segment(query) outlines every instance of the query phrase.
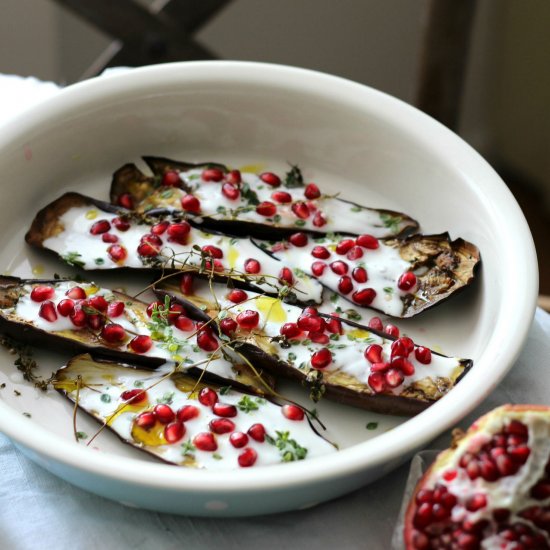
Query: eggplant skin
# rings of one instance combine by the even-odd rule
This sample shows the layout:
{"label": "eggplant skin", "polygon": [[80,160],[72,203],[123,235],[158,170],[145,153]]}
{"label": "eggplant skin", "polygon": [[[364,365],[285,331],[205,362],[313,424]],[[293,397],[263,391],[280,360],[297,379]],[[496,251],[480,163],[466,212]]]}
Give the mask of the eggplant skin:
{"label": "eggplant skin", "polygon": [[[344,404],[378,413],[403,416],[412,416],[421,412],[439,399],[431,399],[427,394],[423,392],[421,387],[404,389],[407,395],[375,394],[366,385],[358,383],[350,378],[343,383],[336,378],[342,377],[340,373],[323,373],[316,371],[322,374],[322,379],[321,383],[324,387],[323,397],[338,403]],[[266,352],[258,346],[246,341],[235,345],[236,350],[256,366],[279,376],[297,381],[315,392],[314,383],[308,382],[306,373]],[[178,292],[170,291],[170,283],[163,288],[155,287],[154,292],[160,297],[169,296],[178,302],[186,309],[188,316],[200,321],[206,321],[210,319],[208,313]],[[453,382],[449,381],[447,388],[437,388],[445,394],[460,381],[473,366],[473,361],[469,359],[461,359],[457,362],[463,370]],[[386,339],[394,341],[398,338],[349,320],[337,318],[344,324],[371,332]],[[320,314],[327,318],[331,317],[326,314]],[[434,355],[444,356],[434,351]]]}
{"label": "eggplant skin", "polygon": [[[152,177],[146,175],[133,163],[128,163],[114,172],[111,183],[110,192],[110,199],[113,204],[118,204],[120,196],[127,193],[132,197],[135,203],[140,203],[159,185],[160,179],[167,171],[187,171],[192,169],[213,167],[218,168],[224,172],[228,172],[229,168],[223,164],[212,162],[191,163],[169,159],[164,157],[142,156],[143,159],[153,173]],[[286,238],[297,231],[297,227],[287,227],[274,224],[270,225],[238,220],[217,219],[206,216],[199,216],[202,221],[200,225],[204,228],[211,230],[224,232],[228,231],[236,236],[253,236],[260,239]],[[382,215],[401,219],[403,227],[395,236],[403,236],[415,233],[420,229],[418,222],[405,214],[392,210],[363,207],[368,210],[374,210]],[[340,198],[336,200],[355,206],[361,206],[354,202]],[[322,231],[302,230],[301,231],[318,235],[323,234]],[[191,190],[182,183],[182,187],[187,193]],[[192,219],[193,215],[184,214]]]}

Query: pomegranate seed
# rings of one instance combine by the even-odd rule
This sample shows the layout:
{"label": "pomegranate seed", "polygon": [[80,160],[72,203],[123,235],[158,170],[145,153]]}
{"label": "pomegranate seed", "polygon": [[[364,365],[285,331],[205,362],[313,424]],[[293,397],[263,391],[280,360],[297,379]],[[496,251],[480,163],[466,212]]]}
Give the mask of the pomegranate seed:
{"label": "pomegranate seed", "polygon": [[126,331],[121,325],[114,323],[109,323],[104,326],[102,330],[101,335],[103,339],[110,343],[116,343],[120,342],[125,339],[126,335]]}
{"label": "pomegranate seed", "polygon": [[326,217],[324,215],[321,211],[317,211],[314,216],[313,218],[313,222],[312,222],[315,227],[321,227],[325,225],[326,225],[327,221]]}
{"label": "pomegranate seed", "polygon": [[125,309],[125,305],[124,302],[120,301],[115,301],[110,303],[109,302],[107,309],[107,314],[110,318],[121,316]]}
{"label": "pomegranate seed", "polygon": [[204,387],[200,392],[198,398],[199,401],[202,405],[211,407],[218,402],[218,395],[216,391],[208,387]]}
{"label": "pomegranate seed", "polygon": [[202,332],[197,335],[197,345],[203,350],[209,352],[217,350],[219,346],[219,342],[213,335],[206,332]]}
{"label": "pomegranate seed", "polygon": [[220,419],[215,419],[210,422],[209,425],[210,430],[216,434],[220,435],[224,434],[229,433],[235,430],[235,423],[227,418],[218,418]]}
{"label": "pomegranate seed", "polygon": [[252,310],[245,310],[237,315],[236,320],[240,327],[247,330],[251,330],[257,327],[259,323],[259,312]]}
{"label": "pomegranate seed", "polygon": [[155,246],[150,244],[146,242],[142,243],[141,242],[137,249],[138,255],[144,257],[154,257],[158,255],[160,251],[160,249]]}
{"label": "pomegranate seed", "polygon": [[357,303],[363,306],[370,305],[376,296],[376,291],[371,288],[367,288],[354,292],[352,295],[352,300]]}
{"label": "pomegranate seed", "polygon": [[239,199],[240,195],[240,191],[238,187],[233,184],[229,183],[224,183],[222,187],[222,194],[230,200],[235,200]]}
{"label": "pomegranate seed", "polygon": [[292,205],[291,209],[292,211],[298,218],[303,219],[307,219],[310,215],[310,210],[308,206],[305,202],[297,202]]}
{"label": "pomegranate seed", "polygon": [[298,318],[297,323],[298,327],[302,330],[309,332],[324,332],[326,325],[325,320],[321,317],[314,315],[303,315]]}
{"label": "pomegranate seed", "polygon": [[363,283],[367,282],[368,278],[367,271],[362,267],[355,267],[352,272],[352,276],[354,280],[360,283]]}
{"label": "pomegranate seed", "polygon": [[159,236],[165,233],[168,228],[170,224],[166,221],[164,221],[153,225],[151,228],[151,233],[154,235]]}
{"label": "pomegranate seed", "polygon": [[105,298],[103,296],[99,295],[95,295],[89,299],[89,306],[94,309],[98,311],[103,312],[107,311],[109,304]]}
{"label": "pomegranate seed", "polygon": [[244,290],[238,289],[233,289],[227,296],[228,300],[234,303],[240,303],[246,300],[247,300],[248,296],[246,292]]}
{"label": "pomegranate seed", "polygon": [[185,315],[181,314],[175,318],[173,325],[177,328],[182,331],[187,332],[194,330],[195,326],[195,322]]}
{"label": "pomegranate seed", "polygon": [[171,187],[175,187],[180,186],[181,180],[178,172],[174,171],[167,171],[162,175],[161,185]]}
{"label": "pomegranate seed", "polygon": [[60,315],[64,317],[68,317],[70,315],[74,312],[74,304],[73,300],[69,299],[62,299],[57,305],[57,311]]}
{"label": "pomegranate seed", "polygon": [[133,210],[134,204],[132,196],[128,193],[123,193],[125,194],[120,195],[117,202],[121,206],[129,210]]}
{"label": "pomegranate seed", "polygon": [[97,331],[101,329],[105,324],[105,320],[102,315],[96,314],[89,314],[87,317],[86,322],[87,320],[87,325],[93,330]]}
{"label": "pomegranate seed", "polygon": [[342,261],[338,260],[331,263],[330,266],[333,272],[338,275],[345,275],[348,271],[349,267],[348,264]]}
{"label": "pomegranate seed", "polygon": [[83,288],[79,287],[80,286],[75,286],[66,292],[65,295],[74,300],[81,300],[86,298],[86,293]]}
{"label": "pomegranate seed", "polygon": [[296,405],[292,404],[285,404],[281,409],[282,414],[288,419],[294,421],[302,421],[304,418],[304,412],[302,408]]}
{"label": "pomegranate seed", "polygon": [[185,435],[186,429],[183,423],[177,421],[169,424],[165,427],[164,432],[164,437],[168,443],[172,444],[177,442],[181,440]]}
{"label": "pomegranate seed", "polygon": [[140,243],[148,244],[152,246],[152,247],[156,247],[158,248],[162,246],[162,240],[158,235],[154,235],[154,234],[149,233],[144,235],[140,238]]}
{"label": "pomegranate seed", "polygon": [[248,258],[244,263],[244,268],[245,272],[251,274],[255,274],[259,273],[261,269],[261,265],[259,261],[255,259],[251,258]]}
{"label": "pomegranate seed", "polygon": [[340,278],[338,284],[338,291],[343,294],[347,294],[353,290],[353,282],[351,278],[349,276],[345,275]]}
{"label": "pomegranate seed", "polygon": [[138,335],[131,340],[128,345],[131,350],[136,353],[142,354],[147,352],[152,347],[153,341],[150,336],[146,335]]}
{"label": "pomegranate seed", "polygon": [[399,356],[393,359],[391,363],[392,367],[399,369],[406,376],[412,376],[415,372],[415,368],[413,364],[409,360],[404,357]]}
{"label": "pomegranate seed", "polygon": [[275,215],[277,211],[277,208],[275,204],[269,201],[264,201],[256,206],[256,212],[260,215],[267,217],[270,217]]}
{"label": "pomegranate seed", "polygon": [[181,275],[180,282],[180,288],[181,292],[185,295],[189,295],[192,294],[193,281],[194,279],[193,275],[189,273],[188,273]]}
{"label": "pomegranate seed", "polygon": [[223,265],[221,261],[217,259],[216,258],[213,262],[213,263],[209,260],[208,259],[205,263],[205,269],[211,271],[220,272],[224,270],[224,269]]}
{"label": "pomegranate seed", "polygon": [[384,332],[389,335],[393,337],[399,337],[400,332],[398,328],[398,327],[392,324],[387,324],[384,329]]}
{"label": "pomegranate seed", "polygon": [[224,172],[217,168],[208,168],[204,169],[201,175],[202,180],[209,182],[211,181],[216,182],[221,182],[224,178]]}
{"label": "pomegranate seed", "polygon": [[127,390],[121,393],[120,398],[123,401],[129,404],[137,404],[147,400],[147,391],[140,389],[134,389],[130,390]]}
{"label": "pomegranate seed", "polygon": [[273,187],[278,187],[281,183],[281,179],[275,174],[271,172],[265,172],[259,175],[260,179],[265,183]]}
{"label": "pomegranate seed", "polygon": [[212,452],[217,450],[218,446],[215,437],[212,433],[206,432],[202,432],[194,436],[193,443],[198,450],[204,451],[208,451]]}
{"label": "pomegranate seed", "polygon": [[187,222],[183,221],[178,223],[170,224],[167,229],[168,241],[183,245],[187,244],[188,236],[191,230],[191,226]]}
{"label": "pomegranate seed", "polygon": [[457,470],[448,470],[443,474],[443,478],[447,481],[449,482],[453,480],[457,477],[458,474]]}
{"label": "pomegranate seed", "polygon": [[242,432],[234,432],[230,434],[229,440],[233,447],[237,448],[241,448],[246,446],[247,445],[249,441],[249,436]]}
{"label": "pomegranate seed", "polygon": [[326,330],[327,330],[333,334],[339,334],[339,335],[343,334],[343,330],[341,321],[337,318],[337,314],[333,314],[330,319],[326,322]]}
{"label": "pomegranate seed", "polygon": [[238,457],[238,462],[239,466],[244,467],[249,467],[253,466],[257,459],[257,452],[252,448],[246,448]]}
{"label": "pomegranate seed", "polygon": [[312,200],[319,198],[321,195],[321,193],[318,187],[315,183],[309,183],[306,187],[304,193],[304,195],[307,199]]}
{"label": "pomegranate seed", "polygon": [[102,236],[102,241],[106,243],[115,243],[119,241],[119,239],[116,235],[109,233],[104,233]]}
{"label": "pomegranate seed", "polygon": [[213,405],[212,409],[214,414],[221,417],[230,418],[237,416],[237,409],[234,405],[218,402]]}
{"label": "pomegranate seed", "polygon": [[160,308],[164,308],[164,303],[160,301],[156,301],[152,302],[148,305],[146,309],[146,313],[148,317],[152,317],[153,313],[160,310]]}
{"label": "pomegranate seed", "polygon": [[220,331],[224,334],[228,336],[232,336],[234,334],[238,327],[237,323],[234,319],[228,318],[224,318],[226,319],[221,320],[219,324],[220,328]]}
{"label": "pomegranate seed", "polygon": [[383,331],[383,324],[380,318],[378,317],[373,317],[369,320],[368,327],[375,330]]}
{"label": "pomegranate seed", "polygon": [[430,364],[431,362],[432,356],[431,351],[430,349],[425,347],[420,346],[415,349],[415,357],[420,363],[425,364]]}
{"label": "pomegranate seed", "polygon": [[151,412],[143,412],[136,417],[135,422],[136,425],[141,428],[147,430],[151,429],[156,423],[156,419],[155,415]]}
{"label": "pomegranate seed", "polygon": [[371,389],[376,393],[380,393],[384,391],[386,387],[386,384],[384,376],[381,372],[374,372],[369,375],[367,382]]}
{"label": "pomegranate seed", "polygon": [[39,316],[48,321],[48,322],[52,322],[56,321],[58,317],[57,314],[55,304],[49,300],[45,300],[41,305],[39,311]]}
{"label": "pomegranate seed", "polygon": [[380,363],[382,360],[382,355],[383,349],[381,345],[375,344],[371,344],[365,349],[364,356],[370,363]]}
{"label": "pomegranate seed", "polygon": [[327,265],[326,263],[319,261],[314,261],[311,267],[311,270],[314,276],[318,277],[322,276],[323,273]]}
{"label": "pomegranate seed", "polygon": [[298,247],[303,247],[307,245],[308,243],[308,237],[305,233],[301,232],[300,232],[292,234],[289,238],[289,242],[295,246]]}
{"label": "pomegranate seed", "polygon": [[365,248],[370,249],[375,249],[379,248],[379,241],[372,235],[365,234],[360,236],[356,240],[356,244]]}
{"label": "pomegranate seed", "polygon": [[109,221],[105,219],[104,219],[96,221],[90,228],[90,233],[93,235],[99,235],[107,232],[111,229],[111,225]]}
{"label": "pomegranate seed", "polygon": [[195,213],[199,213],[201,209],[200,203],[199,199],[191,194],[185,194],[181,199],[181,205],[182,209],[188,212]]}
{"label": "pomegranate seed", "polygon": [[391,358],[399,356],[403,357],[407,357],[410,353],[409,349],[403,341],[403,337],[398,339],[391,343]]}
{"label": "pomegranate seed", "polygon": [[332,355],[331,351],[327,348],[321,348],[321,349],[313,353],[311,357],[311,363],[313,368],[320,369],[326,368],[332,361]]}
{"label": "pomegranate seed", "polygon": [[352,239],[344,239],[337,244],[335,249],[336,253],[340,255],[344,255],[355,245],[355,241]]}
{"label": "pomegranate seed", "polygon": [[287,267],[284,267],[280,270],[279,274],[278,279],[281,284],[290,286],[293,284],[294,278],[293,273],[291,269]]}
{"label": "pomegranate seed", "polygon": [[205,254],[214,258],[218,259],[223,258],[223,251],[219,248],[213,245],[204,245],[201,249]]}
{"label": "pomegranate seed", "polygon": [[347,254],[347,258],[352,261],[357,260],[363,257],[363,252],[362,248],[358,246],[355,246],[351,248]]}
{"label": "pomegranate seed", "polygon": [[312,256],[318,259],[327,259],[329,258],[331,254],[329,250],[326,247],[322,246],[316,246],[312,249],[311,254]]}
{"label": "pomegranate seed", "polygon": [[127,231],[130,227],[131,225],[129,221],[125,218],[121,217],[116,217],[112,219],[112,224],[118,231],[123,232]]}
{"label": "pomegranate seed", "polygon": [[391,388],[395,388],[402,384],[404,380],[404,376],[399,370],[394,368],[390,368],[385,374],[385,380],[387,385]]}
{"label": "pomegranate seed", "polygon": [[330,340],[328,335],[324,333],[320,332],[309,332],[308,334],[308,338],[313,342],[319,344],[324,344],[322,345],[328,344]]}
{"label": "pomegranate seed", "polygon": [[470,511],[474,512],[483,508],[487,505],[487,499],[485,495],[481,494],[475,494],[467,500],[466,505],[466,509]]}
{"label": "pomegranate seed", "polygon": [[530,450],[526,445],[522,445],[508,450],[508,453],[513,460],[521,464],[525,463],[530,454]]}
{"label": "pomegranate seed", "polygon": [[282,325],[280,329],[280,334],[285,336],[288,338],[295,338],[301,335],[303,333],[297,324],[298,323],[290,322]]}
{"label": "pomegranate seed", "polygon": [[199,416],[200,412],[199,408],[193,405],[185,405],[177,411],[177,417],[180,422],[185,422],[193,419]]}
{"label": "pomegranate seed", "polygon": [[87,321],[87,317],[85,313],[82,309],[75,307],[75,308],[74,312],[69,315],[70,319],[73,324],[77,327],[81,327],[85,326]]}
{"label": "pomegranate seed", "polygon": [[229,183],[237,186],[241,184],[242,180],[241,172],[240,171],[235,169],[228,172],[225,176],[225,181]]}
{"label": "pomegranate seed", "polygon": [[271,198],[276,202],[281,203],[279,204],[284,204],[292,202],[292,197],[289,192],[281,191],[276,191],[272,193]]}
{"label": "pomegranate seed", "polygon": [[108,256],[115,262],[119,263],[123,262],[127,257],[127,250],[122,245],[114,244],[107,249]]}
{"label": "pomegranate seed", "polygon": [[371,372],[385,372],[389,369],[390,365],[390,363],[386,362],[376,362],[371,365]]}
{"label": "pomegranate seed", "polygon": [[[38,285],[33,288],[30,294],[31,300],[38,302],[42,302],[46,300],[49,300],[54,297],[55,293],[55,289],[53,287],[49,286]],[[85,298],[85,292],[84,295]]]}
{"label": "pomegranate seed", "polygon": [[258,442],[264,442],[266,433],[265,427],[260,423],[255,423],[248,429],[247,434],[253,439]]}
{"label": "pomegranate seed", "polygon": [[168,424],[174,420],[176,416],[174,411],[169,405],[165,404],[158,404],[154,407],[153,411],[156,417],[160,422],[164,424]]}
{"label": "pomegranate seed", "polygon": [[398,280],[397,285],[400,290],[407,291],[411,290],[416,286],[417,282],[417,278],[413,272],[409,271],[401,275]]}

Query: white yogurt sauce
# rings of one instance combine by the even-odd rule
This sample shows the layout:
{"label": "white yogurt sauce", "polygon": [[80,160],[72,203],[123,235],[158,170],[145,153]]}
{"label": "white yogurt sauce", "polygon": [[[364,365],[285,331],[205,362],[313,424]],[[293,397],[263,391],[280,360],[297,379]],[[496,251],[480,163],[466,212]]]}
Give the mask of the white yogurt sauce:
{"label": "white yogurt sauce", "polygon": [[[150,225],[132,223],[128,231],[119,231],[113,224],[108,232],[118,237],[117,245],[122,245],[127,251],[127,258],[119,264],[109,257],[108,250],[112,243],[104,243],[101,235],[92,235],[89,230],[96,221],[104,219],[110,222],[117,215],[102,211],[92,206],[73,207],[63,214],[59,220],[64,229],[55,236],[47,238],[42,245],[54,251],[67,261],[80,265],[85,269],[111,269],[119,267],[142,268],[148,266],[137,252],[141,238],[150,232]],[[183,245],[168,241],[165,234],[160,236],[163,241],[161,253],[158,257],[165,267],[172,267],[173,260],[176,268],[185,268],[184,264],[199,267],[201,263],[201,254],[193,250],[193,246],[214,245],[223,251],[222,265],[226,271],[233,270],[237,272],[235,279],[244,272],[245,261],[250,258],[257,259],[261,265],[261,273],[248,278],[265,276],[265,282],[254,285],[263,291],[273,293],[279,291],[283,286],[279,281],[279,274],[284,265],[261,250],[248,239],[207,233],[192,227],[187,244]],[[317,303],[321,301],[322,286],[315,280],[303,273],[295,274],[293,290],[301,301],[313,301]]]}
{"label": "white yogurt sauce", "polygon": [[[158,402],[168,399],[170,406],[175,412],[185,405],[192,404],[200,409],[199,417],[185,422],[186,431],[183,439],[173,444],[163,444],[156,446],[144,446],[165,460],[181,465],[185,458],[182,444],[192,441],[198,433],[209,432],[209,421],[220,418],[214,414],[210,407],[202,405],[196,398],[189,398],[187,393],[178,389],[170,377],[152,387],[149,387],[161,378],[163,373],[170,372],[174,365],[166,365],[162,372],[151,375],[144,371],[129,369],[122,374],[120,369],[116,370],[116,383],[107,383],[99,371],[93,387],[96,391],[99,387],[100,392],[91,390],[87,387],[80,388],[78,404],[101,420],[107,420],[121,404],[120,395],[125,391],[139,387],[147,390],[149,406],[144,406],[142,410],[149,410]],[[301,446],[307,449],[307,459],[336,451],[329,442],[316,435],[305,418],[301,421],[291,421],[283,415],[279,406],[260,398],[249,396],[259,409],[246,412],[239,410],[237,416],[230,419],[235,425],[235,431],[246,432],[254,423],[262,423],[271,437],[277,438],[276,431],[289,432],[289,438],[294,440]],[[192,451],[197,467],[215,470],[229,470],[239,468],[237,460],[243,449],[236,449],[229,441],[230,433],[215,436],[218,448],[215,452],[203,451],[196,449]],[[246,446],[255,449],[258,455],[254,467],[281,463],[281,452],[267,441],[258,442],[251,438]],[[115,416],[109,425],[125,439],[132,440],[132,432],[133,420],[140,411],[130,410]],[[244,395],[231,389],[224,395],[219,396],[219,402],[237,405]],[[90,383],[87,376],[85,382]]]}

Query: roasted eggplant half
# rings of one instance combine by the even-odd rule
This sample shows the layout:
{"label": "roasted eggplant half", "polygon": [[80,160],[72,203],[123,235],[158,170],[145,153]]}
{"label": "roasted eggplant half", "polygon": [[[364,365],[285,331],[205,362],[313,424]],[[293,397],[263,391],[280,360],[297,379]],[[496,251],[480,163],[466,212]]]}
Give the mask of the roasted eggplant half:
{"label": "roasted eggplant half", "polygon": [[338,232],[357,235],[365,232],[380,237],[389,237],[418,231],[418,223],[407,215],[394,211],[365,207],[329,194],[322,193],[314,182],[306,184],[298,167],[293,166],[283,178],[273,172],[255,173],[231,169],[215,162],[194,164],[157,157],[143,157],[153,173],[152,177],[147,176],[133,164],[126,164],[114,173],[110,193],[111,201],[115,204],[134,208],[139,212],[146,212],[152,209],[167,208],[185,212],[188,216],[200,216],[205,227],[241,235],[254,235],[260,238],[273,238],[274,233],[284,236],[298,229],[317,233]]}
{"label": "roasted eggplant half", "polygon": [[179,371],[175,364],[168,363],[160,370],[153,372],[141,369],[135,366],[93,359],[90,355],[81,355],[74,358],[55,374],[54,387],[80,408],[112,431],[123,441],[168,463],[188,467],[215,470],[229,470],[244,467],[257,467],[304,459],[334,452],[335,448],[314,431],[301,408],[295,405],[279,406],[263,398],[239,392],[232,388],[207,384]]}
{"label": "roasted eggplant half", "polygon": [[231,340],[236,349],[256,365],[260,365],[275,374],[298,380],[310,387],[311,396],[314,400],[324,397],[346,404],[386,414],[411,415],[418,413],[448,393],[473,365],[471,360],[443,356],[415,343],[408,337],[394,338],[382,332],[342,319],[335,315],[320,315],[313,307],[303,309],[271,297],[250,292],[235,297],[235,292],[220,285],[207,285],[200,281],[195,282],[192,293],[184,294],[177,280],[167,279],[154,286],[159,297],[169,296],[178,300],[186,307],[190,315],[202,320],[215,319],[220,335]]}
{"label": "roasted eggplant half", "polygon": [[206,277],[227,278],[271,294],[283,293],[288,299],[304,303],[317,303],[321,301],[322,285],[301,271],[295,274],[283,264],[257,247],[250,239],[206,232],[177,217],[155,217],[132,214],[119,208],[76,193],[67,193],[40,211],[35,218],[26,236],[27,241],[31,246],[51,250],[67,263],[89,270],[99,270],[125,268],[142,269],[168,269],[201,273]]}
{"label": "roasted eggplant half", "polygon": [[401,318],[412,317],[450,297],[470,285],[480,264],[480,253],[476,246],[460,238],[452,241],[447,233],[436,235],[414,235],[404,238],[381,239],[365,234],[355,238],[339,235],[330,235],[320,238],[312,238],[301,231],[290,236],[288,241],[270,242],[258,242],[259,246],[280,260],[297,275],[305,274],[313,276],[326,287],[358,306],[371,308],[391,316]]}
{"label": "roasted eggplant half", "polygon": [[236,385],[261,394],[268,393],[274,386],[274,379],[272,375],[254,367],[222,343],[210,326],[201,327],[186,315],[183,307],[166,300],[146,303],[119,292],[99,287],[95,284],[65,280],[23,280],[12,277],[0,277],[0,333],[27,344],[65,349],[72,353],[89,352],[96,356],[139,364],[151,369],[156,368],[170,360],[178,362],[182,369],[223,383]]}

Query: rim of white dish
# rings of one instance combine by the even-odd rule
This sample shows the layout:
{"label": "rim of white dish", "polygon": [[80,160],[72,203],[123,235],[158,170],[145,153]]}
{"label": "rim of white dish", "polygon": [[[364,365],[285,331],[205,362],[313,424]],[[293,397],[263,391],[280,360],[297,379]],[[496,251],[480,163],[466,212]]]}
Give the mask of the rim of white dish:
{"label": "rim of white dish", "polygon": [[331,455],[294,463],[227,472],[200,471],[146,462],[142,460],[94,452],[30,423],[5,403],[0,401],[0,430],[19,444],[50,460],[93,474],[141,486],[173,491],[190,491],[208,493],[247,492],[304,485],[355,474],[368,467],[392,462],[417,449],[459,421],[490,393],[514,363],[526,338],[535,312],[538,287],[538,268],[533,240],[522,212],[506,185],[484,159],[464,141],[438,122],[411,106],[393,97],[364,85],[315,71],[282,65],[235,61],[199,61],[158,65],[133,69],[127,73],[107,75],[70,86],[11,120],[2,128],[1,149],[18,136],[23,136],[39,124],[47,124],[66,109],[87,104],[88,98],[109,100],[113,95],[130,94],[194,81],[219,83],[225,81],[282,87],[337,101],[358,109],[367,104],[392,124],[423,142],[435,156],[447,157],[452,150],[453,161],[478,196],[485,201],[496,220],[502,220],[500,242],[504,243],[500,259],[503,265],[515,265],[515,270],[507,272],[508,281],[504,287],[514,289],[502,303],[494,329],[494,334],[514,334],[513,338],[499,339],[492,337],[473,370],[468,373],[468,384],[458,384],[449,394],[422,413],[404,422],[390,431]]}

